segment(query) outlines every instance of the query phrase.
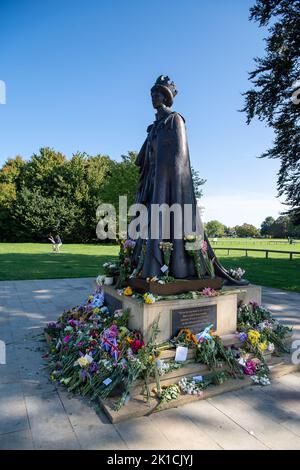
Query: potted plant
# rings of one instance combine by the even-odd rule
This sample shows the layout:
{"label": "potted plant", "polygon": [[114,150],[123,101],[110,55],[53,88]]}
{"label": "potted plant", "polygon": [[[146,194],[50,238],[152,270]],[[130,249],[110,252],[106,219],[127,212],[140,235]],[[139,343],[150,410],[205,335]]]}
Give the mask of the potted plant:
{"label": "potted plant", "polygon": [[118,265],[114,262],[107,262],[103,264],[103,266],[105,277],[104,284],[106,285],[110,285],[114,284],[114,275],[115,277],[118,273]]}

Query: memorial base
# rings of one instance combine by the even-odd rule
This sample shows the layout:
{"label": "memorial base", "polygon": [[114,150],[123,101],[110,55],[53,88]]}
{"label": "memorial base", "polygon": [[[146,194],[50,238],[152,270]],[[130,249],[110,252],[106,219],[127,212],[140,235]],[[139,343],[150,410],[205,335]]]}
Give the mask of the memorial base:
{"label": "memorial base", "polygon": [[146,341],[151,331],[151,326],[158,316],[160,317],[159,327],[160,331],[157,338],[157,343],[162,343],[167,341],[178,333],[181,328],[189,328],[193,333],[197,334],[211,323],[219,336],[235,334],[237,326],[237,307],[240,302],[247,303],[251,300],[261,304],[261,290],[260,286],[254,286],[250,285],[236,288],[225,287],[222,291],[224,294],[212,297],[203,297],[195,299],[175,299],[171,296],[169,300],[161,300],[151,304],[146,304],[129,296],[119,295],[115,288],[110,286],[103,286],[106,302],[109,308],[114,309],[130,309],[129,328],[139,330],[143,335]]}

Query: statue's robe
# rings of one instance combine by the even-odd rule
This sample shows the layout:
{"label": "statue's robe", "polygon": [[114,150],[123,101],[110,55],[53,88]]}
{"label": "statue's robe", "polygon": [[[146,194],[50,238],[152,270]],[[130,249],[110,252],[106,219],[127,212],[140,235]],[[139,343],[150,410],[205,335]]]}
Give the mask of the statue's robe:
{"label": "statue's robe", "polygon": [[[197,278],[193,258],[185,251],[184,228],[182,223],[181,230],[181,239],[174,239],[174,220],[171,216],[170,237],[162,237],[160,232],[158,239],[151,239],[150,235],[151,217],[151,204],[167,204],[171,206],[175,203],[181,206],[183,216],[185,203],[191,205],[193,213],[192,230],[197,233],[201,233],[201,222],[198,218],[200,225],[196,226],[197,206],[193,185],[185,123],[184,119],[181,115],[167,108],[157,113],[157,120],[147,129],[148,135],[136,159],[136,164],[140,169],[140,177],[136,200],[136,203],[144,204],[148,210],[148,239],[143,241],[140,237],[137,241],[134,253],[135,264],[137,264],[142,251],[142,245],[146,242],[146,250],[141,273],[142,278],[158,276],[162,275],[161,268],[164,264],[163,254],[159,246],[160,241],[168,241],[174,244],[169,269],[169,275],[179,279]],[[207,241],[209,256],[214,261],[215,274],[225,278],[229,283],[238,284],[218,262],[205,234],[203,238]],[[200,260],[204,267],[203,257],[200,250]]]}

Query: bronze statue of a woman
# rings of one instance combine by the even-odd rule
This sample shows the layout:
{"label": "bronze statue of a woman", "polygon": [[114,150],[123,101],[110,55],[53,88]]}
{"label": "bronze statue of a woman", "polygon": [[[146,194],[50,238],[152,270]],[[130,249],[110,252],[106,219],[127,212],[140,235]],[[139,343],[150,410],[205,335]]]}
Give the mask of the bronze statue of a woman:
{"label": "bronze statue of a woman", "polygon": [[[148,135],[136,159],[136,164],[140,170],[140,179],[136,199],[136,203],[142,204],[147,207],[148,215],[148,235],[145,239],[139,238],[136,242],[134,253],[135,265],[140,264],[139,277],[144,278],[161,277],[164,264],[164,257],[161,243],[170,242],[172,249],[168,274],[176,279],[195,279],[197,275],[194,259],[186,250],[185,231],[182,222],[181,237],[175,236],[174,218],[171,214],[170,230],[167,239],[160,231],[158,237],[154,238],[150,236],[151,218],[151,207],[164,204],[170,207],[175,204],[183,209],[187,206],[191,207],[192,227],[196,231],[196,216],[198,212],[197,203],[194,190],[190,162],[188,145],[184,118],[178,113],[171,109],[177,91],[174,83],[170,81],[169,77],[161,75],[151,89],[152,104],[156,111],[156,120],[147,129]],[[222,277],[226,284],[242,285],[248,281],[234,279],[218,261],[204,231],[202,235],[206,248],[206,255],[209,259],[213,268],[215,276]],[[202,250],[199,250],[199,259],[201,266],[205,272],[205,264]],[[212,274],[207,272],[207,277]]]}

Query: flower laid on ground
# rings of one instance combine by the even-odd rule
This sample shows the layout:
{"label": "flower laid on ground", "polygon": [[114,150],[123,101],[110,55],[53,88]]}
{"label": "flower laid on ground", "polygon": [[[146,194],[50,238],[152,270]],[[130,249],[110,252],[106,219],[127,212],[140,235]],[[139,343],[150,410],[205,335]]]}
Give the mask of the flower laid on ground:
{"label": "flower laid on ground", "polygon": [[190,329],[186,328],[182,328],[175,337],[170,340],[171,344],[178,346],[182,345],[189,346],[196,346],[198,343],[198,339],[197,341],[196,335],[194,335]]}
{"label": "flower laid on ground", "polygon": [[150,293],[145,293],[143,296],[144,302],[147,304],[152,304],[156,302],[156,299],[154,295]]}
{"label": "flower laid on ground", "polygon": [[180,394],[180,390],[177,384],[173,384],[166,386],[162,387],[162,391],[161,393],[159,407],[165,403],[167,403],[178,398]]}
{"label": "flower laid on ground", "polygon": [[133,291],[131,287],[129,286],[128,286],[124,289],[123,294],[126,296],[131,296],[133,295]]}
{"label": "flower laid on ground", "polygon": [[181,391],[186,394],[191,395],[195,395],[202,396],[203,394],[203,390],[209,386],[212,382],[212,379],[210,379],[206,377],[198,376],[199,377],[188,378],[184,377],[180,380],[178,384]]}
{"label": "flower laid on ground", "polygon": [[247,340],[248,338],[248,336],[246,332],[240,332],[238,336],[240,341],[243,342]]}
{"label": "flower laid on ground", "polygon": [[156,361],[156,365],[159,375],[162,376],[174,370],[176,370],[182,367],[183,365],[183,363],[176,362],[172,361],[166,362],[163,360],[157,359]]}
{"label": "flower laid on ground", "polygon": [[245,269],[244,271],[243,269],[239,267],[237,268],[232,268],[228,270],[229,273],[231,277],[237,280],[241,280],[245,273]]}
{"label": "flower laid on ground", "polygon": [[100,305],[105,300],[102,292],[98,290],[90,296],[85,304],[65,312],[59,319],[57,323],[52,322],[45,330],[48,334],[50,352],[48,358],[51,378],[67,386],[69,391],[78,392],[83,395],[89,395],[92,399],[108,397],[115,388],[122,385],[123,392],[121,391],[116,407],[118,408],[124,404],[128,398],[131,388],[137,379],[144,380],[148,397],[150,395],[148,382],[150,375],[154,375],[156,359],[159,353],[156,343],[156,337],[158,333],[158,325],[159,317],[153,324],[147,344],[144,343],[141,333],[136,331],[130,331],[128,327],[129,311],[120,309],[113,312],[105,305],[93,308],[96,299]]}
{"label": "flower laid on ground", "polygon": [[267,375],[260,376],[254,375],[250,378],[252,379],[254,383],[259,384],[265,386],[270,385],[270,380]]}
{"label": "flower laid on ground", "polygon": [[248,339],[251,344],[255,347],[258,346],[259,341],[261,336],[259,332],[256,330],[251,329],[251,330],[248,331]]}
{"label": "flower laid on ground", "polygon": [[244,373],[251,376],[255,374],[256,372],[257,367],[256,363],[252,360],[247,360],[244,365]]}
{"label": "flower laid on ground", "polygon": [[203,296],[210,297],[217,296],[219,295],[219,291],[218,293],[215,289],[208,287],[204,288],[201,292],[201,295]]}

